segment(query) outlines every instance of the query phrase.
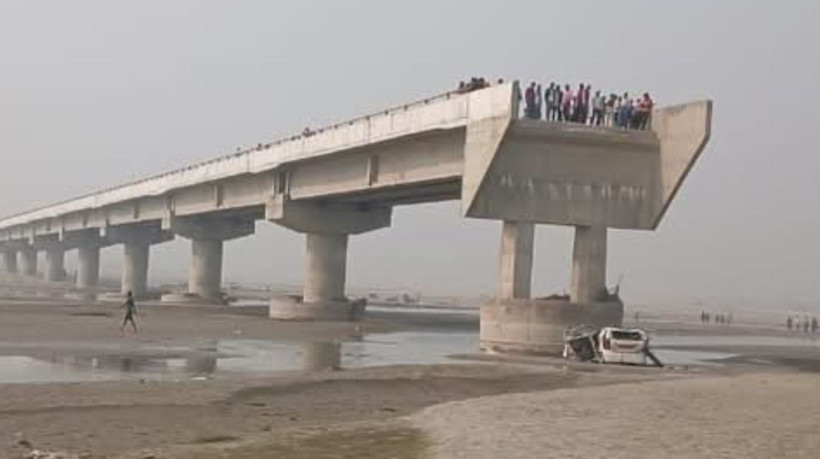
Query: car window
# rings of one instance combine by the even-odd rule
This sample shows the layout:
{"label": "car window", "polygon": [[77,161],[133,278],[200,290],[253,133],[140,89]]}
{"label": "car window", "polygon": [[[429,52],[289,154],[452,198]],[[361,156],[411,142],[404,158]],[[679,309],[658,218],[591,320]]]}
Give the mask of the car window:
{"label": "car window", "polygon": [[643,340],[643,335],[638,332],[628,331],[624,331],[612,330],[612,338],[619,340],[630,340],[639,341]]}

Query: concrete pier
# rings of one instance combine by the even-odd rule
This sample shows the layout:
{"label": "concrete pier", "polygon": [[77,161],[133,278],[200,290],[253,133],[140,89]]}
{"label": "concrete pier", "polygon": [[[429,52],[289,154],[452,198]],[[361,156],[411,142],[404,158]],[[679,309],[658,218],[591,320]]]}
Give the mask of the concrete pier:
{"label": "concrete pier", "polygon": [[580,303],[588,303],[605,299],[608,295],[606,285],[607,241],[607,228],[600,226],[576,226],[573,251],[570,297],[573,302]]}
{"label": "concrete pier", "polygon": [[148,281],[150,250],[151,246],[173,240],[174,236],[171,232],[163,231],[158,221],[132,225],[125,225],[106,227],[103,232],[103,241],[108,245],[123,244],[123,260],[120,289],[123,296],[130,291],[137,299],[145,299],[148,293]]}
{"label": "concrete pier", "polygon": [[534,223],[521,223],[504,221],[503,225],[500,254],[500,270],[498,292],[498,299],[530,299],[531,289],[534,242]]}
{"label": "concrete pier", "polygon": [[29,246],[24,247],[18,252],[21,275],[33,277],[37,275],[37,250]]}
{"label": "concrete pier", "polygon": [[150,245],[146,242],[126,242],[124,245],[124,253],[121,284],[121,293],[126,294],[131,291],[135,298],[140,299],[144,298],[148,290],[148,273]]}
{"label": "concrete pier", "polygon": [[334,234],[312,233],[306,235],[306,269],[303,294],[304,301],[308,303],[320,303],[345,300],[344,287],[345,289],[348,234]]}
{"label": "concrete pier", "polygon": [[352,301],[345,296],[346,268],[349,235],[356,234],[387,227],[391,224],[392,207],[363,208],[356,206],[325,206],[293,202],[282,196],[267,205],[266,214],[268,220],[293,230],[306,234],[306,269],[302,295],[289,297],[277,296],[271,299],[269,314],[271,318],[282,320],[358,320],[363,316],[366,303],[364,299]]}
{"label": "concrete pier", "polygon": [[301,366],[303,371],[308,372],[316,372],[341,369],[341,358],[342,344],[339,342],[302,342],[300,346],[301,348]]}
{"label": "concrete pier", "polygon": [[482,349],[492,352],[507,352],[531,354],[559,355],[563,349],[563,335],[568,326],[585,325],[600,326],[621,325],[623,316],[623,305],[617,297],[610,297],[606,289],[606,228],[582,226],[576,227],[572,272],[571,293],[569,299],[557,296],[546,299],[529,299],[529,283],[531,272],[533,231],[531,226],[505,222],[501,237],[500,288],[497,298],[483,305],[481,309],[480,336]]}
{"label": "concrete pier", "polygon": [[65,254],[65,250],[58,248],[52,248],[45,251],[45,262],[44,279],[48,282],[60,282],[66,280],[66,272],[64,264]]}
{"label": "concrete pier", "polygon": [[162,230],[171,232],[191,240],[191,256],[189,264],[189,275],[188,292],[184,294],[167,294],[162,297],[162,302],[175,303],[190,303],[225,304],[225,299],[221,287],[224,242],[253,234],[256,226],[252,220],[236,217],[210,217],[184,218],[170,217],[162,221]]}
{"label": "concrete pier", "polygon": [[17,274],[18,272],[17,252],[14,250],[7,250],[2,252],[2,260],[3,264],[2,267],[5,273],[10,274]]}
{"label": "concrete pier", "polygon": [[194,295],[208,302],[219,303],[223,301],[221,289],[222,276],[223,244],[222,240],[191,240],[191,254],[189,272],[189,294]]}
{"label": "concrete pier", "polygon": [[85,290],[93,290],[97,288],[99,284],[100,272],[100,247],[95,245],[90,246],[80,246],[78,249],[78,257],[76,285],[78,289]]}

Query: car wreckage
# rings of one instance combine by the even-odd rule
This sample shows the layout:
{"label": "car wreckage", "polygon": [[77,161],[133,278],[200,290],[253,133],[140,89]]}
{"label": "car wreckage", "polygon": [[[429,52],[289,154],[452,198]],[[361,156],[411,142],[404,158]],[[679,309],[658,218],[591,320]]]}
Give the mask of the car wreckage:
{"label": "car wreckage", "polygon": [[605,364],[616,364],[663,367],[662,362],[650,351],[648,334],[644,330],[613,327],[594,328],[589,326],[582,325],[568,328],[564,335],[564,358],[587,362],[593,362]]}

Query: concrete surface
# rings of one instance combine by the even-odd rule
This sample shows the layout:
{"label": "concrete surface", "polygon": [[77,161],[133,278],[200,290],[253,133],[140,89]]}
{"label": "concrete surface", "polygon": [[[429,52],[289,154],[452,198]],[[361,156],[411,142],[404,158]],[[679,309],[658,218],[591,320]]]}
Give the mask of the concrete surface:
{"label": "concrete surface", "polygon": [[489,352],[536,354],[559,356],[563,350],[563,336],[565,329],[569,326],[587,324],[595,326],[620,326],[623,319],[623,304],[618,300],[601,302],[579,303],[559,299],[553,300],[538,299],[534,300],[496,300],[481,306],[480,341],[482,349]]}
{"label": "concrete surface", "polygon": [[534,225],[529,223],[508,222],[504,221],[502,229],[500,256],[500,268],[498,294],[498,298],[503,300],[514,299],[529,299],[531,290],[534,243]]}

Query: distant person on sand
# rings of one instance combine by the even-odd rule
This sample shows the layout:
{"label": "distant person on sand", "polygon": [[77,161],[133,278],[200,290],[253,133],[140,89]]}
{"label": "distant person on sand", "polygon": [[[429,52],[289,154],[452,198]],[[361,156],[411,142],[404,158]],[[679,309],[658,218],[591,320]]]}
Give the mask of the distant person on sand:
{"label": "distant person on sand", "polygon": [[134,333],[137,333],[137,328],[134,317],[136,314],[136,308],[132,292],[128,290],[127,296],[125,301],[121,307],[126,309],[126,313],[123,322],[121,326],[121,332],[124,332],[124,329],[127,323],[131,323]]}
{"label": "distant person on sand", "polygon": [[788,330],[791,331],[793,327],[793,321],[791,316],[788,316],[787,319],[786,323],[787,327]]}

